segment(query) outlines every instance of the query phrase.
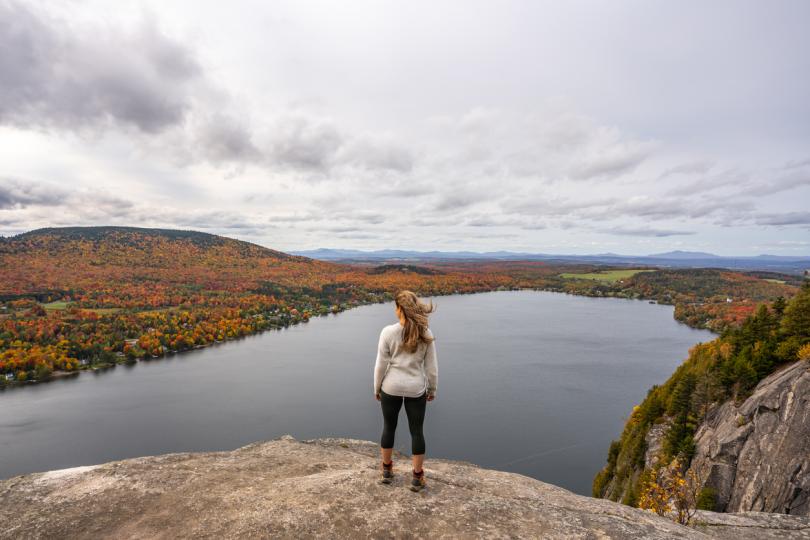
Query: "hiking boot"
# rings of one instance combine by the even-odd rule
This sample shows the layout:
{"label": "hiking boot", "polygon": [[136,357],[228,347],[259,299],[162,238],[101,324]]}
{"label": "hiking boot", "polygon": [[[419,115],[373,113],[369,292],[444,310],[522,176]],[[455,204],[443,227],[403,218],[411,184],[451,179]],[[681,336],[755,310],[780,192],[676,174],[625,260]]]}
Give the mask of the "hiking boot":
{"label": "hiking boot", "polygon": [[393,479],[393,460],[387,464],[383,462],[382,465],[382,476],[380,482],[384,484],[390,484]]}
{"label": "hiking boot", "polygon": [[409,487],[410,491],[418,492],[426,487],[426,482],[424,476],[424,469],[418,473],[413,470],[413,477],[411,481],[411,485]]}

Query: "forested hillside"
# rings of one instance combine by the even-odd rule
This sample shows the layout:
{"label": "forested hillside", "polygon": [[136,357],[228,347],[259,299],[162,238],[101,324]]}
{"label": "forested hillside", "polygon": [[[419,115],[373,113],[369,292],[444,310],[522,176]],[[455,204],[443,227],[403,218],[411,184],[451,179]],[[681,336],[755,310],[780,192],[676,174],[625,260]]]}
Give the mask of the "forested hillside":
{"label": "forested hillside", "polygon": [[596,476],[593,485],[593,496],[608,498],[636,506],[652,472],[645,457],[650,429],[659,425],[663,436],[659,459],[665,465],[675,458],[684,466],[688,466],[695,452],[694,434],[707,413],[728,400],[743,401],[760,381],[779,367],[792,362],[810,360],[810,281],[805,281],[798,294],[789,301],[779,298],[768,306],[762,305],[740,325],[728,327],[718,339],[692,347],[688,358],[663,385],[651,388],[643,402],[634,408],[619,439],[610,445],[606,467]]}
{"label": "forested hillside", "polygon": [[[429,264],[389,264],[377,266],[338,264],[290,255],[254,244],[199,232],[123,227],[74,227],[41,229],[10,238],[0,238],[0,375],[0,383],[46,379],[55,371],[66,372],[163,355],[308,320],[312,316],[335,313],[360,304],[390,300],[397,289],[408,288],[424,296],[523,288],[542,289],[576,294],[628,298],[651,298],[676,305],[676,318],[694,326],[724,327],[755,308],[757,304],[795,293],[793,284],[718,269],[701,272],[692,270],[614,269],[590,265],[564,265],[533,261],[475,262],[436,261]],[[679,318],[679,312],[697,313],[694,320]],[[733,303],[726,302],[729,294],[735,295]]]}

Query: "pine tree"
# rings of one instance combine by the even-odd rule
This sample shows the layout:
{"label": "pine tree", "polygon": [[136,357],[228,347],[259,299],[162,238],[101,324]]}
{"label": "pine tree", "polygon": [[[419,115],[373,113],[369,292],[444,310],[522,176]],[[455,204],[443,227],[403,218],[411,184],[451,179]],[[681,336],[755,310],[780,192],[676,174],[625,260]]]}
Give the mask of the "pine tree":
{"label": "pine tree", "polygon": [[797,294],[786,307],[781,327],[784,333],[791,337],[797,337],[803,343],[810,340],[810,279],[805,281]]}

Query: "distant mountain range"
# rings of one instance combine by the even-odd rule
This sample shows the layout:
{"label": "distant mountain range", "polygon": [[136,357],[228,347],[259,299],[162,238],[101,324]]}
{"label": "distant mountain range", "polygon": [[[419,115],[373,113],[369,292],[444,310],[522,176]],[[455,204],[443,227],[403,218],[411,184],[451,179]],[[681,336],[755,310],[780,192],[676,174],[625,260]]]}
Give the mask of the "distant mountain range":
{"label": "distant mountain range", "polygon": [[810,269],[810,256],[782,256],[774,255],[740,256],[721,256],[705,252],[673,251],[642,256],[623,255],[612,253],[587,255],[554,254],[500,251],[479,252],[469,251],[438,251],[386,250],[364,251],[360,250],[320,248],[314,250],[290,251],[289,253],[322,260],[335,261],[376,261],[463,260],[538,260],[629,265],[650,265],[666,267],[709,267],[734,269],[778,271],[795,274]]}

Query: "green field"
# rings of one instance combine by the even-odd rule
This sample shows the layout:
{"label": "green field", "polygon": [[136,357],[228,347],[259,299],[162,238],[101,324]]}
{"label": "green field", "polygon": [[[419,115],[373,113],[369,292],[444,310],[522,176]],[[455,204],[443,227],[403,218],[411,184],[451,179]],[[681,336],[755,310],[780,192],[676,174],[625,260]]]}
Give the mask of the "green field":
{"label": "green field", "polygon": [[653,269],[622,269],[620,270],[609,270],[602,272],[580,273],[565,273],[559,274],[559,277],[567,279],[582,279],[602,281],[612,283],[621,280],[629,278],[638,273],[657,271]]}
{"label": "green field", "polygon": [[62,301],[53,301],[55,302],[45,303],[41,304],[44,309],[49,310],[65,310],[68,306],[68,302]]}
{"label": "green field", "polygon": [[154,314],[172,312],[178,311],[180,308],[180,306],[167,306],[169,307],[164,307],[145,310],[137,311],[138,314]]}
{"label": "green field", "polygon": [[787,282],[784,280],[774,279],[766,278],[765,281],[773,283],[781,284],[785,284]]}
{"label": "green field", "polygon": [[100,315],[115,313],[119,312],[123,308],[80,308],[84,311],[88,311],[93,312]]}
{"label": "green field", "polygon": [[[58,311],[65,310],[72,305],[68,302],[62,301],[55,301],[53,302],[40,304],[48,311]],[[115,313],[121,311],[121,308],[79,308],[83,311],[89,311],[101,315]]]}

